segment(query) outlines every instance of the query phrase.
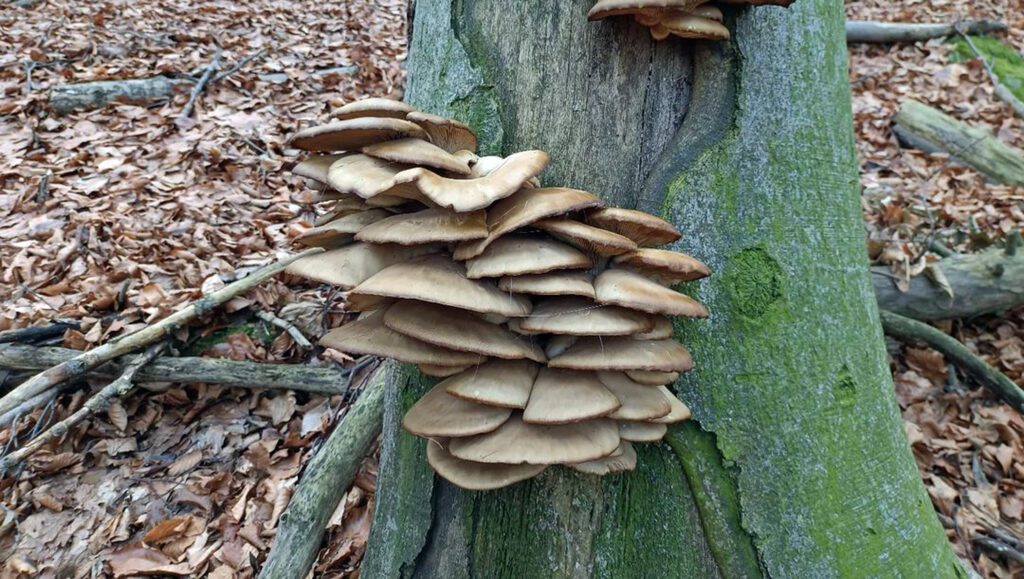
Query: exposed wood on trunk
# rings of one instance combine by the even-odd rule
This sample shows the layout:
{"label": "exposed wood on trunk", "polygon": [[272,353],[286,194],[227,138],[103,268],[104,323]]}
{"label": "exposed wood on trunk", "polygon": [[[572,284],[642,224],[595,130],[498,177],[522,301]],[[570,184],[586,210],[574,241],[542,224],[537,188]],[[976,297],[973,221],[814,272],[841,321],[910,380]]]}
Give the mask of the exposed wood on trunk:
{"label": "exposed wood on trunk", "polygon": [[977,35],[1003,31],[1007,30],[1007,26],[1004,22],[985,20],[968,21],[952,24],[896,23],[869,21],[847,21],[845,26],[847,43],[884,43],[915,42],[938,38],[950,37],[958,34],[958,29],[967,34]]}
{"label": "exposed wood on trunk", "polygon": [[936,109],[916,101],[910,100],[903,103],[893,119],[894,131],[904,144],[930,152],[942,151],[1000,183],[1015,185],[1024,185],[1024,152],[1005,144],[989,131],[960,121]]}
{"label": "exposed wood on trunk", "polygon": [[376,369],[362,393],[305,469],[299,484],[279,522],[276,537],[259,577],[266,579],[302,579],[307,576],[317,557],[328,520],[346,494],[364,458],[381,431],[385,392],[393,387],[394,363],[387,363],[384,367]]}
{"label": "exposed wood on trunk", "polygon": [[66,114],[74,110],[99,108],[116,101],[139,102],[147,102],[170,98],[176,87],[193,83],[189,79],[171,78],[162,75],[151,78],[110,81],[98,81],[57,86],[49,92],[49,107],[59,114]]}

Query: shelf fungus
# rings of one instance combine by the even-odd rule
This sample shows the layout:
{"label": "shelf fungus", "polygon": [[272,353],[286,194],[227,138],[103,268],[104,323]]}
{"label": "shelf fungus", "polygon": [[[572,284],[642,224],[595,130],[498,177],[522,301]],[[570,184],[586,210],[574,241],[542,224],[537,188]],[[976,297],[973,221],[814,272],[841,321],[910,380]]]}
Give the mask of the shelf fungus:
{"label": "shelf fungus", "polygon": [[[311,153],[292,170],[318,188],[324,212],[294,241],[328,248],[325,252],[292,263],[288,273],[346,290],[347,309],[358,317],[324,334],[321,345],[354,355],[376,355],[416,365],[423,374],[436,378],[436,385],[410,408],[402,420],[404,430],[428,440],[427,461],[440,476],[467,490],[490,490],[513,484],[559,466],[596,476],[635,469],[639,457],[635,445],[660,441],[670,424],[690,418],[690,411],[669,388],[694,363],[688,350],[673,338],[673,317],[705,318],[709,310],[671,286],[709,276],[709,268],[691,256],[658,247],[677,242],[681,235],[669,222],[637,210],[608,207],[595,193],[564,187],[541,187],[539,177],[549,161],[544,151],[525,151],[502,157],[476,155],[476,137],[466,125],[384,99],[369,99],[338,108],[329,124],[300,131],[289,144]],[[628,2],[599,2],[610,9],[606,15],[642,10],[679,11],[700,8],[692,1]],[[705,7],[699,17],[713,17],[715,12]]]}
{"label": "shelf fungus", "polygon": [[[591,20],[598,20],[614,16],[631,16],[642,25],[648,27],[653,38],[663,40],[671,36],[687,39],[697,39],[721,41],[730,39],[730,33],[723,23],[724,15],[719,7],[705,0],[598,0],[587,16]],[[717,0],[724,4],[739,4],[788,6],[794,0]]]}

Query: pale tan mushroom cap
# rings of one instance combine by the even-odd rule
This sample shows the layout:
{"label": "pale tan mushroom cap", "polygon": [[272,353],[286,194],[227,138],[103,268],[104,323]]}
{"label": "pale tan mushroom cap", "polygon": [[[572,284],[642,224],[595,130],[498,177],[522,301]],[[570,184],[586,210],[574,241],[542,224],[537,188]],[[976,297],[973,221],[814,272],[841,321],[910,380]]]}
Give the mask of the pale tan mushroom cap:
{"label": "pale tan mushroom cap", "polygon": [[479,462],[513,464],[557,464],[585,462],[605,456],[615,451],[620,441],[616,422],[606,419],[598,419],[564,425],[541,425],[524,423],[520,414],[516,413],[497,430],[485,434],[452,440],[449,447],[450,453],[459,458]]}
{"label": "pale tan mushroom cap", "polygon": [[451,153],[462,150],[475,152],[477,148],[477,138],[469,126],[456,120],[424,112],[414,111],[407,114],[406,119],[415,123],[425,130],[433,143]]}
{"label": "pale tan mushroom cap", "polygon": [[346,104],[331,113],[331,118],[342,120],[364,117],[386,117],[404,119],[408,113],[413,112],[414,108],[403,102],[391,99],[374,97],[364,99]]}
{"label": "pale tan mushroom cap", "polygon": [[313,180],[324,185],[328,184],[328,170],[333,163],[344,156],[343,154],[332,154],[328,155],[313,155],[295,165],[291,171],[292,174]]}
{"label": "pale tan mushroom cap", "polygon": [[333,201],[326,213],[319,216],[314,222],[314,226],[321,226],[350,214],[366,211],[370,208],[363,200],[353,195],[343,195]]}
{"label": "pale tan mushroom cap", "polygon": [[475,353],[490,357],[506,359],[528,359],[538,362],[545,362],[546,358],[541,348],[521,339],[502,326],[485,321],[468,311],[430,303],[407,300],[402,300],[387,308],[383,323],[393,330],[422,341],[450,349]]}
{"label": "pale tan mushroom cap", "polygon": [[704,18],[718,22],[723,22],[724,16],[720,8],[712,4],[708,3],[709,4],[703,4],[697,7],[692,11],[692,15],[699,17]]}
{"label": "pale tan mushroom cap", "polygon": [[486,216],[484,211],[457,213],[442,209],[427,209],[418,212],[397,214],[365,228],[356,235],[356,239],[371,243],[394,243],[402,245],[416,245],[437,242],[454,242],[480,239],[487,236]]}
{"label": "pale tan mushroom cap", "polygon": [[292,136],[287,145],[295,148],[312,151],[331,152],[346,150],[355,150],[375,143],[402,138],[428,138],[426,132],[416,124],[403,119],[372,117],[363,117],[337,121],[324,125],[303,129]]}
{"label": "pale tan mushroom cap", "polygon": [[336,246],[351,242],[356,234],[368,225],[388,217],[392,214],[382,209],[374,209],[357,213],[353,213],[330,222],[324,225],[307,230],[297,237],[296,241],[308,246],[321,246],[325,247]]}
{"label": "pale tan mushroom cap", "polygon": [[611,261],[615,266],[636,271],[666,285],[671,285],[685,281],[690,281],[700,279],[711,275],[708,266],[693,257],[682,253],[666,250],[643,248],[616,257]]}
{"label": "pale tan mushroom cap", "polygon": [[726,40],[730,38],[730,31],[722,24],[714,20],[689,14],[672,14],[661,19],[659,25],[667,29],[671,34],[683,38],[693,39]]}
{"label": "pale tan mushroom cap", "polygon": [[700,318],[707,318],[710,314],[703,305],[689,297],[657,283],[640,275],[626,270],[612,269],[601,273],[595,280],[596,302],[606,304],[610,304],[651,313]]}
{"label": "pale tan mushroom cap", "polygon": [[681,236],[680,232],[668,222],[655,216],[636,210],[609,207],[595,210],[587,214],[585,221],[591,225],[617,233],[632,240],[642,247],[660,246],[677,241]]}
{"label": "pale tan mushroom cap", "polygon": [[634,334],[634,338],[640,340],[657,340],[671,338],[674,330],[672,322],[670,319],[664,316],[652,315],[651,318],[654,324],[650,331]]}
{"label": "pale tan mushroom cap", "polygon": [[531,274],[513,277],[502,277],[498,283],[499,289],[506,292],[546,296],[574,295],[594,299],[593,277],[588,272],[580,271],[564,270],[550,272],[542,274]]}
{"label": "pale tan mushroom cap", "polygon": [[546,298],[536,302],[532,311],[529,315],[518,320],[520,328],[527,333],[544,333],[581,336],[588,335],[615,336],[631,335],[649,330],[653,327],[652,317],[644,313],[615,306],[604,306],[596,304],[591,300],[582,297],[568,296]]}
{"label": "pale tan mushroom cap", "polygon": [[619,435],[622,440],[633,442],[656,442],[662,439],[667,432],[667,425],[658,423],[648,422],[632,422],[620,421],[618,424]]}
{"label": "pale tan mushroom cap", "polygon": [[620,444],[618,451],[612,455],[592,461],[566,465],[576,470],[584,473],[602,476],[613,473],[631,471],[636,468],[637,460],[637,455],[635,450],[629,442],[623,440]]}
{"label": "pale tan mushroom cap", "polygon": [[664,424],[674,423],[686,420],[691,417],[691,410],[681,401],[665,386],[655,386],[669,402],[671,405],[671,410],[667,415],[651,420],[654,422]]}
{"label": "pale tan mushroom cap", "polygon": [[500,238],[488,247],[481,255],[466,262],[467,276],[472,279],[546,273],[550,271],[566,269],[588,269],[594,264],[589,257],[578,250],[566,244],[548,239],[516,235],[509,235]]}
{"label": "pale tan mushroom cap", "polygon": [[533,223],[533,227],[546,232],[556,238],[587,252],[602,256],[609,256],[618,255],[637,249],[637,244],[628,238],[621,235],[567,218],[550,218]]}
{"label": "pale tan mushroom cap", "polygon": [[471,173],[468,163],[437,146],[425,140],[412,138],[406,138],[382,142],[364,147],[360,150],[364,154],[396,163],[426,167],[438,170],[447,171],[458,175],[467,176]]}
{"label": "pale tan mushroom cap", "polygon": [[464,266],[443,255],[432,255],[404,263],[385,269],[362,282],[348,295],[348,306],[356,312],[379,308],[395,299],[408,299],[436,303],[472,311],[513,317],[527,315],[531,310],[531,302],[523,296],[509,294],[498,289],[493,282],[467,279]]}
{"label": "pale tan mushroom cap", "polygon": [[410,433],[423,437],[466,437],[494,431],[507,421],[512,414],[512,410],[478,404],[449,395],[442,386],[436,385],[419,399],[406,413],[402,422],[404,428]]}
{"label": "pale tan mushroom cap", "polygon": [[599,0],[588,13],[588,19],[593,21],[611,16],[634,14],[646,11],[652,11],[675,10],[688,12],[708,0]]}
{"label": "pale tan mushroom cap", "polygon": [[[327,181],[329,186],[341,193],[354,195],[369,201],[376,197],[401,198],[397,203],[406,203],[408,199],[415,198],[420,194],[412,187],[392,187],[393,178],[409,167],[363,154],[351,154],[338,159],[329,167]],[[389,190],[386,195],[381,195],[385,190]]]}
{"label": "pale tan mushroom cap", "polygon": [[458,374],[474,366],[442,366],[426,364],[421,364],[417,366],[420,372],[427,376],[442,378],[450,377]]}
{"label": "pale tan mushroom cap", "polygon": [[608,415],[611,419],[634,421],[650,420],[667,416],[672,409],[670,402],[658,389],[636,383],[625,374],[620,372],[600,372],[596,375],[600,381],[621,403],[620,408]]}
{"label": "pale tan mushroom cap", "polygon": [[407,247],[394,245],[376,245],[361,243],[355,243],[350,245],[299,259],[288,266],[285,271],[289,274],[306,278],[323,283],[333,284],[347,290],[357,286],[389,266],[415,258],[439,250],[437,245],[428,245]]}
{"label": "pale tan mushroom cap", "polygon": [[510,360],[492,359],[479,366],[470,368],[442,382],[449,394],[486,405],[521,409],[526,407],[539,367],[536,363],[528,360]]}
{"label": "pale tan mushroom cap", "polygon": [[545,353],[549,359],[557,357],[563,353],[576,342],[579,338],[578,336],[558,335],[553,335],[548,338],[548,341],[545,347]]}
{"label": "pale tan mushroom cap", "polygon": [[448,441],[429,440],[427,446],[427,461],[438,474],[455,485],[466,490],[479,491],[492,490],[505,487],[538,475],[546,469],[546,465],[480,463],[460,459],[450,454],[443,446]]}
{"label": "pale tan mushroom cap", "polygon": [[490,244],[503,235],[549,217],[589,208],[601,206],[602,201],[589,192],[567,188],[525,188],[506,198],[496,202],[487,210],[489,235],[484,239],[463,244],[456,248],[454,255],[455,260],[465,260],[480,255]]}
{"label": "pale tan mushroom cap", "polygon": [[677,372],[667,372],[645,371],[636,370],[626,372],[627,376],[632,380],[637,383],[649,386],[667,385],[672,384],[678,380],[681,375]]}
{"label": "pale tan mushroom cap", "polygon": [[594,372],[584,372],[556,369],[546,367],[541,369],[533,386],[528,403],[523,413],[523,421],[533,424],[564,424],[583,421],[608,415],[620,407],[620,401],[603,385]]}
{"label": "pale tan mushroom cap", "polygon": [[351,354],[363,354],[394,358],[398,361],[415,364],[427,364],[447,366],[470,365],[481,361],[478,355],[466,352],[449,350],[414,339],[387,328],[383,323],[384,312],[376,312],[334,329],[323,336],[320,341],[320,345]]}
{"label": "pale tan mushroom cap", "polygon": [[680,344],[672,340],[661,340],[639,341],[629,337],[583,337],[561,355],[548,361],[549,367],[585,370],[614,370],[621,371],[642,370],[672,372],[684,372],[692,368],[692,359],[688,351]]}

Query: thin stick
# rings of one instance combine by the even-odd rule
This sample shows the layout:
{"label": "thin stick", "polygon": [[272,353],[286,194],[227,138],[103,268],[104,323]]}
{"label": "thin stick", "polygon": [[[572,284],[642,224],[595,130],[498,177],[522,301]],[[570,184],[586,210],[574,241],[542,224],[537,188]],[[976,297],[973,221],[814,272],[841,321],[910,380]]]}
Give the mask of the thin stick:
{"label": "thin stick", "polygon": [[137,372],[160,354],[166,344],[160,343],[149,347],[145,353],[134,360],[127,366],[121,376],[103,388],[95,395],[88,399],[84,405],[69,417],[57,423],[18,450],[0,459],[0,472],[5,473],[12,467],[19,464],[45,445],[64,436],[71,428],[94,414],[104,410],[108,407],[113,399],[123,397],[134,388],[133,378]]}
{"label": "thin stick", "polygon": [[218,83],[236,72],[253,60],[263,55],[265,51],[262,49],[245,57],[224,72],[218,75],[208,82],[212,84]]}
{"label": "thin stick", "polygon": [[286,257],[212,293],[158,322],[133,333],[93,349],[38,374],[16,388],[0,399],[0,415],[5,414],[29,399],[63,382],[83,375],[92,369],[118,357],[148,346],[175,332],[184,325],[206,314],[230,300],[278,274],[293,262],[301,258],[323,252],[323,248],[313,248],[304,252]]}
{"label": "thin stick", "polygon": [[218,47],[213,60],[206,68],[199,80],[193,87],[189,100],[179,116],[177,120],[179,124],[188,120],[191,116],[199,95],[203,92],[213,76],[220,66],[221,51]]}
{"label": "thin stick", "polygon": [[267,311],[257,311],[256,316],[260,319],[286,331],[292,338],[295,343],[305,350],[309,350],[313,348],[313,344],[302,334],[301,330],[289,321],[282,319]]}

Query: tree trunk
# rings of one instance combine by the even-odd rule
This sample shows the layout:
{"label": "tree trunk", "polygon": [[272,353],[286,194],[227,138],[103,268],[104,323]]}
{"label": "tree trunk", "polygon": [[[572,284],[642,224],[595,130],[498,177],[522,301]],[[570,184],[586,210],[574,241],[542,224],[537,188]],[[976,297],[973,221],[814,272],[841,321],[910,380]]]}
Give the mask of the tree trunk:
{"label": "tree trunk", "polygon": [[954,577],[962,574],[921,483],[899,420],[868,271],[857,186],[842,9],[840,0],[799,0],[789,8],[765,7],[726,10],[733,43],[653,42],[646,31],[627,17],[589,24],[585,16],[593,1],[418,0],[416,6],[407,95],[412,104],[430,112],[455,116],[477,128],[486,154],[541,147],[553,155],[543,183],[588,189],[616,205],[661,213],[685,233],[677,248],[709,263],[713,277],[683,287],[710,308],[711,320],[678,321],[676,334],[692,351],[696,366],[675,387],[694,412],[694,423],[674,428],[663,445],[639,445],[636,472],[597,478],[554,467],[535,479],[496,492],[466,493],[433,476],[424,461],[425,444],[399,430],[400,415],[424,389],[426,380],[410,371],[387,402],[377,506],[362,577],[816,577],[861,576]]}

